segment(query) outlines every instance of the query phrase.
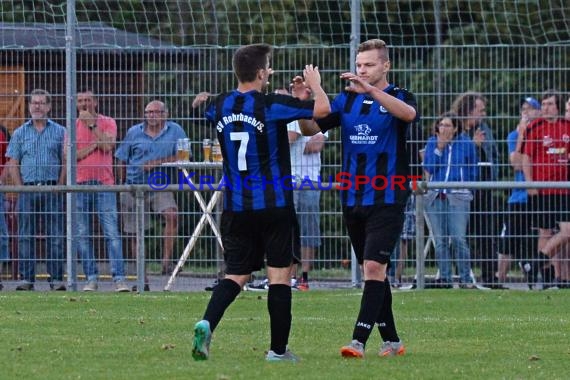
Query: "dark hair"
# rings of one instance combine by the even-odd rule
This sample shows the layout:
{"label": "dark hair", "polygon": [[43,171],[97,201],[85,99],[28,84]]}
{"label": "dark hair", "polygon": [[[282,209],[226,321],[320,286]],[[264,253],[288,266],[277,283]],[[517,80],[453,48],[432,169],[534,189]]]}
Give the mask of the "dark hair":
{"label": "dark hair", "polygon": [[439,132],[439,125],[442,120],[446,118],[449,118],[457,129],[457,134],[459,134],[463,131],[463,127],[461,118],[454,112],[450,111],[447,111],[439,116],[436,120],[433,127],[434,132],[437,133]]}
{"label": "dark hair", "polygon": [[555,102],[558,108],[558,111],[559,115],[563,115],[565,108],[565,99],[558,90],[554,89],[549,89],[545,91],[544,91],[541,97],[541,101],[542,101],[548,98],[553,97],[555,98]]}
{"label": "dark hair", "polygon": [[233,70],[239,82],[246,83],[255,81],[258,70],[265,69],[267,62],[271,59],[272,47],[267,44],[253,44],[251,45],[247,45],[240,48],[236,51],[233,57]]}
{"label": "dark hair", "polygon": [[29,97],[29,99],[30,103],[32,100],[31,100],[33,96],[45,96],[47,105],[48,104],[51,104],[51,94],[45,90],[41,89],[36,89],[32,90]]}
{"label": "dark hair", "polygon": [[460,117],[467,117],[473,110],[475,108],[476,100],[481,100],[485,103],[487,103],[487,99],[480,93],[476,92],[465,92],[457,97],[453,102],[451,107],[451,111],[456,114]]}
{"label": "dark hair", "polygon": [[364,42],[359,45],[357,51],[358,53],[366,51],[375,50],[379,50],[380,57],[384,59],[389,60],[389,56],[387,44],[383,40],[379,39],[371,39]]}

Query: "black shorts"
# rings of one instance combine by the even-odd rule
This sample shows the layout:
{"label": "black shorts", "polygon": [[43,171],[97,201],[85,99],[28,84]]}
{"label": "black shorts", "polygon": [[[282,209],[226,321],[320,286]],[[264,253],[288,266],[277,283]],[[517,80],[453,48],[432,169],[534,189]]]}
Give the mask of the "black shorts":
{"label": "black shorts", "polygon": [[239,212],[223,211],[221,221],[221,231],[224,248],[224,258],[226,266],[226,273],[236,275],[246,275],[263,268],[265,257],[268,266],[278,268],[289,267],[293,261],[293,248],[295,239],[299,239],[296,214],[293,207],[287,208],[275,208],[264,210]]}
{"label": "black shorts", "polygon": [[344,221],[359,264],[362,264],[364,260],[372,260],[383,264],[388,263],[391,254],[398,241],[403,227],[405,204],[396,204],[392,205],[382,205],[366,206],[344,207],[343,212]]}
{"label": "black shorts", "polygon": [[553,194],[549,195],[541,195],[528,197],[533,216],[533,226],[543,229],[556,229],[559,222],[570,222],[570,195],[564,194],[556,195]]}
{"label": "black shorts", "polygon": [[511,256],[519,260],[526,259],[535,256],[537,249],[538,237],[536,233],[536,228],[533,228],[533,214],[528,203],[510,203],[504,215],[503,222],[503,226],[498,244],[500,253]]}

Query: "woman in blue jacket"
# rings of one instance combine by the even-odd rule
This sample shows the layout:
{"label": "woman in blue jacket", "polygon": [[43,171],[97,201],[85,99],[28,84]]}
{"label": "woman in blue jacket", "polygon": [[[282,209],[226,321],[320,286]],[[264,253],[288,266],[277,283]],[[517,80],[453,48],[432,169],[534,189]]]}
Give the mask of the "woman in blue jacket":
{"label": "woman in blue jacket", "polygon": [[[432,230],[435,242],[435,251],[440,277],[438,285],[443,288],[452,288],[452,270],[450,248],[450,241],[452,246],[459,272],[462,288],[474,288],[473,281],[470,274],[470,250],[466,239],[472,193],[469,189],[442,189],[429,189],[425,197],[426,211]],[[428,181],[439,182],[468,182],[477,180],[477,164],[478,160],[475,146],[471,139],[462,133],[461,122],[455,113],[447,112],[438,118],[435,125],[435,134],[427,142],[423,167],[428,176]]]}

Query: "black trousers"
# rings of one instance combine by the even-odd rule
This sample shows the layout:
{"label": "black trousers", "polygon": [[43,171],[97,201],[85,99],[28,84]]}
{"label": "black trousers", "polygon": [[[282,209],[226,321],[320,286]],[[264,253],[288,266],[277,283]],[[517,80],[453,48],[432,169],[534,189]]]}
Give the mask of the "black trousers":
{"label": "black trousers", "polygon": [[511,258],[522,261],[534,261],[537,257],[538,247],[538,237],[536,232],[532,227],[533,216],[530,207],[527,203],[513,203],[508,205],[508,210],[503,218],[504,224],[499,246],[499,252],[510,256]]}
{"label": "black trousers", "polygon": [[502,227],[502,222],[500,202],[493,194],[492,190],[476,190],[474,193],[474,199],[472,205],[472,210],[470,216],[469,228],[471,239],[472,262],[478,262],[481,269],[481,279],[482,283],[491,284],[497,282],[495,275],[497,268],[497,233],[501,231]]}

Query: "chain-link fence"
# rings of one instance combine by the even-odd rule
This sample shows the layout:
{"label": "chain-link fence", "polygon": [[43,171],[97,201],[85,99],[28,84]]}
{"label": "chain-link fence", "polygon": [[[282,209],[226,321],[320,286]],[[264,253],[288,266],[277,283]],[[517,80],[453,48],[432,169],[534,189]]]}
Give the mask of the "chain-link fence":
{"label": "chain-link fence", "polygon": [[[180,124],[191,142],[191,152],[196,161],[202,161],[202,139],[214,139],[214,131],[205,123],[201,109],[192,109],[192,100],[201,90],[216,94],[235,87],[230,58],[238,45],[263,41],[275,46],[270,91],[287,85],[306,63],[318,64],[323,75],[323,86],[332,98],[344,87],[339,74],[353,69],[355,46],[369,38],[384,38],[389,44],[392,65],[388,80],[415,93],[422,118],[409,142],[412,165],[420,172],[418,151],[425,146],[438,115],[451,107],[457,96],[473,90],[485,95],[486,119],[496,155],[492,165],[497,181],[509,181],[515,176],[509,161],[508,135],[519,124],[521,100],[530,96],[540,99],[542,91],[553,88],[568,99],[570,42],[567,6],[563,1],[499,1],[490,8],[486,2],[461,0],[417,2],[331,1],[320,0],[308,1],[170,1],[158,6],[154,2],[104,1],[2,1],[0,27],[0,122],[10,134],[29,119],[32,89],[46,89],[52,96],[49,118],[67,127],[66,164],[69,185],[74,185],[79,141],[73,127],[79,114],[77,92],[91,90],[97,97],[97,112],[112,117],[117,123],[117,143],[124,141],[129,128],[146,120],[145,107],[156,98],[166,103],[168,118]],[[351,268],[351,250],[341,216],[337,190],[324,190],[320,199],[320,244],[315,255],[311,277],[319,282],[340,281],[347,284],[358,283],[358,268]],[[159,213],[149,219],[149,229],[143,230],[148,271],[155,274],[162,288],[168,281],[169,264],[176,264],[201,217],[201,207],[191,192],[175,192],[178,216],[172,256],[164,260],[164,217]],[[487,243],[500,236],[509,190],[490,187],[488,207],[475,210],[472,218],[468,238],[472,248],[475,275],[481,280],[481,263],[498,261],[497,248]],[[206,277],[210,283],[220,271],[220,249],[208,224],[179,276],[191,278]],[[16,281],[19,234],[17,224],[20,214],[16,207],[19,194],[16,188],[6,193],[6,213],[11,261],[3,267],[3,279]],[[321,176],[326,182],[340,171],[341,143],[339,131],[331,131],[322,154]],[[65,198],[64,257],[76,258],[72,199]],[[411,284],[417,270],[415,258],[422,250],[410,239],[401,281]],[[122,251],[127,261],[127,276],[135,276],[135,247],[121,226]],[[97,260],[106,265],[108,253],[101,230],[96,221],[92,231]],[[40,259],[44,257],[45,228],[40,224],[34,237]],[[426,249],[428,274],[437,275],[433,248]],[[525,280],[515,259],[508,264],[513,281]],[[120,161],[113,160],[115,184],[119,185]],[[210,169],[198,169],[213,178],[218,174]],[[125,212],[117,199],[119,217]],[[13,183],[8,175],[3,185]],[[101,271],[111,277],[110,268]],[[177,170],[168,173],[177,179]]]}

